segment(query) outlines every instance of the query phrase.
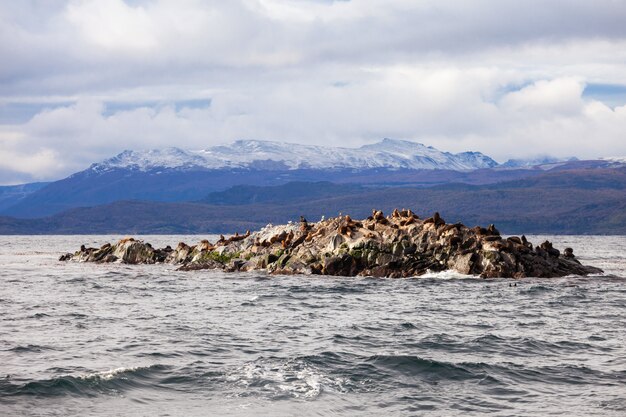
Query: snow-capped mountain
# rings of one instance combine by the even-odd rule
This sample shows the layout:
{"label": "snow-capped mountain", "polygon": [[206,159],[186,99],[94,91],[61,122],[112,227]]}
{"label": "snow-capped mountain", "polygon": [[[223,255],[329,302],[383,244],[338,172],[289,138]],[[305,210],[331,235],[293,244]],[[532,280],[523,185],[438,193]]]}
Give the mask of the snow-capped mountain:
{"label": "snow-capped mountain", "polygon": [[157,169],[190,169],[197,168],[212,169],[247,168],[270,169],[352,169],[356,170],[377,168],[392,169],[441,169],[462,171],[494,167],[498,165],[494,160],[479,152],[466,152],[454,154],[440,151],[430,146],[403,140],[385,139],[377,143],[363,146],[359,148],[327,147],[255,140],[240,140],[225,146],[216,146],[197,151],[190,151],[177,148],[143,151],[125,151],[114,157],[93,165],[90,170],[99,172],[117,169],[128,169],[146,171]]}

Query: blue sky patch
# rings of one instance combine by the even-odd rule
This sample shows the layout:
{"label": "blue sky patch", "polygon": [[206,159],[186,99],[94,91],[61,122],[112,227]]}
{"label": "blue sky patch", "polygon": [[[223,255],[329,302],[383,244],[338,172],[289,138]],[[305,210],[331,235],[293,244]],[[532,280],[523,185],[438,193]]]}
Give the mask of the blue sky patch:
{"label": "blue sky patch", "polygon": [[586,98],[601,101],[611,107],[621,106],[626,104],[626,85],[614,84],[588,83],[583,93],[583,97]]}

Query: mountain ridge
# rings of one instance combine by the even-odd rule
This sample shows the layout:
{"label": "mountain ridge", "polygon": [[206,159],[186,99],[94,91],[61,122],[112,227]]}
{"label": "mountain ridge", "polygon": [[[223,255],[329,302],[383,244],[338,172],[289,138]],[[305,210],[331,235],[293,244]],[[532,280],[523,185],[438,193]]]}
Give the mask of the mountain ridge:
{"label": "mountain ridge", "polygon": [[492,168],[498,165],[496,161],[480,152],[465,152],[457,153],[443,152],[433,147],[410,141],[385,138],[379,142],[355,148],[306,145],[273,141],[251,140],[238,140],[229,145],[221,145],[193,151],[174,147],[141,151],[126,150],[113,157],[92,165],[89,169],[96,172],[101,172],[113,169],[131,169],[145,171],[162,168],[167,169],[186,169],[201,168],[208,169],[259,168],[290,169],[371,169],[375,168],[398,169],[431,169],[468,170],[484,168]]}

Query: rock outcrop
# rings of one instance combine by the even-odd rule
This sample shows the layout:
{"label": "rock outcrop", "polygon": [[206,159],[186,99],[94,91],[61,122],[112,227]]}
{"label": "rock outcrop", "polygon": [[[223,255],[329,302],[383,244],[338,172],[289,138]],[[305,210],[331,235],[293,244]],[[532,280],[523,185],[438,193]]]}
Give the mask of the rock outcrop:
{"label": "rock outcrop", "polygon": [[437,213],[426,219],[421,219],[410,210],[403,209],[386,216],[380,211],[374,210],[371,216],[363,220],[354,220],[349,216],[341,216],[310,224],[302,217],[299,223],[276,226],[269,225],[257,232],[220,238],[215,244],[205,240],[192,247],[181,242],[174,248],[155,249],[150,244],[128,237],[113,245],[107,244],[99,248],[82,248],[78,252],[61,256],[61,261],[101,262],[120,262],[130,264],[168,263],[178,265],[180,270],[221,269],[229,272],[263,270],[273,274],[317,274],[341,276],[411,277],[446,270],[489,278],[555,277],[601,273],[601,269],[583,265],[576,259],[571,248],[566,248],[562,253],[547,241],[535,247],[523,236],[502,237],[495,226],[470,228],[460,223],[449,224]]}

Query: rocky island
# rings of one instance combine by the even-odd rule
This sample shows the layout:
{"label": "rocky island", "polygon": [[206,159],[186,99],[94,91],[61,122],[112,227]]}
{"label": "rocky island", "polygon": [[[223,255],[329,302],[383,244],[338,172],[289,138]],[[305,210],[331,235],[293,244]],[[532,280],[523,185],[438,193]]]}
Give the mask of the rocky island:
{"label": "rocky island", "polygon": [[395,210],[387,217],[382,211],[374,210],[366,220],[355,220],[346,215],[310,223],[302,216],[299,222],[275,226],[269,225],[256,232],[224,237],[213,243],[203,239],[198,245],[190,246],[181,242],[175,247],[155,248],[149,243],[127,237],[114,244],[106,244],[100,248],[87,248],[83,245],[79,251],[60,256],[61,261],[139,264],[167,263],[178,265],[180,270],[221,269],[229,272],[263,270],[273,274],[317,274],[339,276],[409,277],[446,270],[488,278],[560,277],[568,275],[586,275],[603,272],[599,268],[582,265],[575,257],[571,248],[565,248],[562,253],[546,241],[536,247],[523,236],[503,237],[494,226],[470,228],[460,223],[448,224],[437,212],[431,218],[421,219],[410,210]]}

